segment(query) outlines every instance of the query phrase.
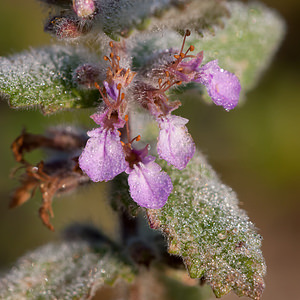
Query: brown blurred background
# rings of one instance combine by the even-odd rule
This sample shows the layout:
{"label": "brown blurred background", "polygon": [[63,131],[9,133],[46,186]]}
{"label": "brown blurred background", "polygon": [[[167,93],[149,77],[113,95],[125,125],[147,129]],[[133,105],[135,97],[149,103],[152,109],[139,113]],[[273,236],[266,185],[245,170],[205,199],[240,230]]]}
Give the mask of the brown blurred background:
{"label": "brown blurred background", "polygon": [[[245,104],[229,113],[218,107],[186,101],[182,115],[190,119],[189,128],[193,137],[223,181],[236,191],[243,207],[264,237],[263,250],[268,266],[266,281],[267,286],[262,299],[267,300],[298,299],[298,289],[300,261],[300,174],[300,54],[299,30],[300,26],[300,2],[296,0],[263,0],[266,4],[278,10],[287,22],[287,35],[271,66],[265,74],[257,87],[249,93]],[[6,103],[0,102],[1,149],[0,162],[0,235],[1,239],[0,256],[0,269],[8,268],[20,255],[29,250],[59,237],[59,231],[72,221],[86,221],[94,223],[110,234],[115,234],[111,224],[115,217],[105,203],[105,184],[98,184],[90,188],[84,188],[76,195],[57,199],[54,204],[55,217],[53,223],[56,229],[55,233],[50,232],[41,223],[38,217],[39,195],[18,209],[11,211],[7,209],[10,193],[17,182],[8,178],[11,169],[15,166],[9,146],[25,125],[29,132],[40,133],[50,124],[73,124],[83,123],[87,126],[93,127],[92,122],[87,121],[88,111],[60,113],[49,117],[44,117],[37,111],[15,111],[8,108]],[[0,55],[8,55],[25,49],[50,43],[50,37],[43,32],[43,13],[36,0],[1,0],[0,5]],[[230,294],[223,299],[238,299]],[[31,158],[40,157],[41,153],[35,153]]]}

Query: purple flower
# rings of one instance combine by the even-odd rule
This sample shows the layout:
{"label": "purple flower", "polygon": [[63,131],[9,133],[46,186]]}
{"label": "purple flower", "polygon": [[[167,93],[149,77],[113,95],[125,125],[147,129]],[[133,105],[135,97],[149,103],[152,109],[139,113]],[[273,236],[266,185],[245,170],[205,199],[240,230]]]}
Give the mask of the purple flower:
{"label": "purple flower", "polygon": [[114,81],[110,86],[109,83],[107,81],[103,81],[103,84],[107,93],[109,96],[111,98],[116,101],[117,101],[120,91],[117,89],[117,85]]}
{"label": "purple flower", "polygon": [[203,51],[202,51],[188,61],[186,63],[183,59],[177,64],[179,65],[171,65],[168,69],[176,78],[176,80],[184,82],[189,82],[193,80],[199,70],[199,67],[202,62],[203,58]]}
{"label": "purple flower", "polygon": [[157,146],[157,150],[159,157],[165,160],[177,168],[181,170],[185,168],[187,164],[193,156],[195,152],[195,145],[192,138],[188,132],[185,124],[189,121],[186,119],[178,116],[172,115],[167,115],[169,116],[162,117],[158,119],[160,130]]}
{"label": "purple flower", "polygon": [[161,171],[161,167],[154,162],[155,157],[148,155],[147,147],[141,151],[133,150],[132,151],[136,156],[139,162],[128,166],[125,173],[129,174],[128,181],[131,196],[133,200],[141,206],[152,209],[158,209],[164,206],[168,199],[173,187],[170,177],[165,172]]}
{"label": "purple flower", "polygon": [[79,166],[90,178],[93,182],[104,181],[108,181],[124,171],[129,175],[128,180],[131,196],[133,200],[143,207],[151,208],[155,209],[160,208],[165,204],[173,188],[170,177],[166,173],[161,171],[161,167],[154,162],[155,158],[149,155],[147,146],[142,150],[136,150],[131,148],[131,143],[121,144],[119,133],[117,129],[125,126],[125,121],[119,118],[117,111],[111,112],[107,109],[102,113],[96,113],[90,117],[101,127],[88,132],[89,139],[79,159]]}
{"label": "purple flower", "polygon": [[238,104],[239,96],[241,88],[238,78],[234,74],[230,72],[220,68],[218,64],[218,60],[214,60],[209,62],[199,69],[199,72],[193,81],[198,82],[206,86],[208,94],[212,99],[215,104],[223,106],[226,110],[230,110],[234,108]]}
{"label": "purple flower", "polygon": [[82,153],[79,158],[79,166],[90,178],[93,182],[104,181],[108,181],[112,179],[117,175],[123,172],[127,167],[122,145],[120,139],[119,133],[117,129],[124,126],[125,122],[112,113],[108,118],[108,110],[100,114],[95,114],[91,116],[95,122],[101,126],[101,127],[88,132],[89,139]]}

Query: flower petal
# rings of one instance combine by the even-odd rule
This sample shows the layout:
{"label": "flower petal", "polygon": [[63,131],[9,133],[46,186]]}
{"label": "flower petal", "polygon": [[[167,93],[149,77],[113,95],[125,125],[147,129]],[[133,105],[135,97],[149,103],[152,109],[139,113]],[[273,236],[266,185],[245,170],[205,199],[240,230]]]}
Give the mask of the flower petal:
{"label": "flower petal", "polygon": [[168,71],[172,73],[174,77],[175,76],[176,80],[184,82],[190,82],[192,81],[199,70],[199,67],[202,62],[203,58],[203,51],[202,51],[197,54],[197,55],[192,57],[191,59],[187,61],[181,60],[178,65],[173,63],[169,65]]}
{"label": "flower petal", "polygon": [[94,121],[97,124],[104,128],[108,128],[115,129],[123,128],[126,123],[125,121],[118,116],[113,117],[111,114],[109,119],[109,109],[104,110],[106,111],[101,112],[97,112],[90,116]]}
{"label": "flower petal", "polygon": [[94,122],[99,125],[103,126],[105,122],[105,121],[107,118],[108,111],[107,109],[103,112],[97,112],[91,115],[90,118],[93,119]]}
{"label": "flower petal", "polygon": [[141,206],[152,209],[158,209],[164,206],[173,188],[173,186],[170,178],[165,172],[161,171],[161,167],[157,164],[152,161],[146,164],[140,163],[138,165],[134,165],[134,168],[129,171],[128,183],[130,188],[130,193],[133,200]]}
{"label": "flower petal", "polygon": [[117,130],[112,130],[98,128],[87,133],[90,137],[79,159],[79,165],[82,170],[89,176],[91,180],[95,182],[102,181],[108,181],[112,179],[117,175],[123,172],[126,168],[125,156],[124,155],[123,150]]}
{"label": "flower petal", "polygon": [[115,101],[117,101],[120,91],[117,88],[117,84],[114,82],[111,83],[111,86],[107,81],[103,81],[103,84],[106,90],[106,91],[110,98],[111,98]]}
{"label": "flower petal", "polygon": [[195,145],[192,138],[189,133],[185,125],[188,121],[188,120],[178,116],[172,115],[167,116],[158,120],[160,128],[161,129],[159,134],[157,146],[157,150],[159,157],[165,160],[177,168],[181,170],[185,168],[187,164],[193,156],[195,152]]}
{"label": "flower petal", "polygon": [[218,59],[210,62],[205,65],[200,69],[197,78],[193,81],[199,82],[205,85],[208,93],[211,98],[216,105],[221,105],[227,110],[233,109],[238,103],[241,88],[240,83],[236,75],[226,70],[220,68],[218,64]]}

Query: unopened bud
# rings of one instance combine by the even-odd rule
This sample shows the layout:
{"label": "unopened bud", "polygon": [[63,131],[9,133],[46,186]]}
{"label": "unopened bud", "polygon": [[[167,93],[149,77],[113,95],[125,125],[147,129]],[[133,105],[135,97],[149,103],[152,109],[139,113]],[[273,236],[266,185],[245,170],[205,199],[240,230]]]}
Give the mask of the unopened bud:
{"label": "unopened bud", "polygon": [[63,17],[56,16],[51,19],[50,20],[46,25],[44,29],[47,32],[49,32],[54,35],[59,39],[76,38],[82,35],[83,34],[88,32],[88,27],[86,26],[79,26],[79,21],[73,18]]}
{"label": "unopened bud", "polygon": [[73,77],[73,80],[78,84],[89,88],[94,87],[95,82],[97,82],[99,80],[100,70],[97,66],[90,64],[83,64],[75,69]]}
{"label": "unopened bud", "polygon": [[95,12],[96,8],[94,1],[95,0],[73,0],[73,8],[78,17],[82,18],[86,18],[90,16]]}

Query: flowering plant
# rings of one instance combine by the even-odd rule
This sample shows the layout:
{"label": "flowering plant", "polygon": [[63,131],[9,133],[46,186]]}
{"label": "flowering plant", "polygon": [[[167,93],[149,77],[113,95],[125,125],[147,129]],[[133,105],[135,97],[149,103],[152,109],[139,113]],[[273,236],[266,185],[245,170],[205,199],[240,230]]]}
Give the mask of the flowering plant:
{"label": "flowering plant", "polygon": [[[92,227],[84,225],[73,225],[65,230],[65,241],[57,245],[49,245],[30,254],[1,281],[3,297],[36,298],[90,299],[107,284],[123,278],[123,284],[129,295],[132,286],[150,291],[148,285],[140,282],[143,277],[155,279],[157,285],[162,277],[185,283],[182,266],[186,268],[195,285],[207,281],[218,298],[233,289],[237,294],[259,299],[264,287],[265,263],[260,249],[261,238],[243,210],[239,208],[236,196],[231,189],[223,184],[198,150],[187,128],[188,119],[174,114],[190,91],[196,91],[195,102],[199,96],[229,111],[242,102],[246,91],[250,89],[279,44],[283,30],[283,23],[277,15],[259,4],[247,5],[223,1],[169,0],[164,1],[150,0],[42,0],[51,12],[44,29],[66,45],[57,45],[29,51],[0,60],[0,88],[12,107],[17,108],[38,106],[44,114],[51,114],[60,110],[93,108],[91,118],[99,127],[86,131],[68,126],[50,128],[45,135],[31,134],[25,131],[11,144],[15,160],[23,166],[25,171],[20,178],[20,185],[13,194],[9,207],[16,207],[29,200],[38,188],[42,194],[42,204],[39,211],[41,221],[51,230],[55,230],[49,219],[53,217],[52,200],[66,191],[74,191],[82,185],[94,182],[111,181],[110,203],[119,216],[121,227],[121,241],[116,241]],[[53,149],[48,160],[33,164],[26,159],[24,154],[38,148]],[[150,228],[141,233],[144,219],[138,216],[146,216]],[[261,39],[275,26],[276,33],[265,40]],[[30,290],[24,288],[24,280],[29,280]],[[168,283],[160,283],[164,292],[168,289]],[[249,45],[257,50],[254,56]],[[44,278],[47,284],[42,284],[39,278]],[[244,36],[236,37],[241,30]],[[201,289],[196,287],[200,297]]]}
{"label": "flowering plant", "polygon": [[[168,61],[164,62],[153,71],[153,79],[156,73],[163,73],[164,77],[159,77],[156,86],[143,81],[143,77],[133,73],[129,69],[125,69],[120,66],[117,46],[110,42],[111,51],[110,58],[104,55],[104,60],[110,62],[107,72],[107,78],[103,83],[104,87],[103,93],[97,82],[95,83],[101,93],[104,104],[102,111],[90,116],[101,128],[88,132],[89,139],[79,159],[79,166],[89,177],[94,182],[110,180],[124,171],[129,174],[128,181],[132,199],[143,207],[157,209],[163,207],[172,190],[172,183],[169,177],[165,172],[161,172],[158,164],[154,163],[155,157],[148,155],[148,145],[142,150],[135,150],[132,146],[133,141],[140,141],[140,135],[131,140],[130,136],[128,99],[126,95],[127,91],[133,101],[139,102],[156,120],[160,129],[157,145],[157,152],[160,157],[180,170],[184,169],[195,153],[195,145],[185,126],[188,120],[170,113],[180,106],[180,101],[169,103],[166,92],[171,88],[184,82],[201,82],[206,86],[210,96],[217,105],[221,105],[228,110],[233,108],[237,105],[241,87],[239,81],[235,75],[219,67],[217,61],[210,62],[200,68],[203,55],[202,51],[195,56],[187,54],[193,50],[192,46],[183,54],[184,42],[181,48],[180,52],[172,57],[168,52]],[[127,144],[121,141],[122,133],[117,130],[124,127],[126,123]],[[85,77],[89,77],[88,70],[84,73],[79,66],[76,79],[82,82],[81,74]],[[184,39],[191,34],[187,29]],[[129,88],[133,91],[131,96]],[[187,63],[184,59],[190,59]],[[134,77],[138,78],[135,83]]]}

